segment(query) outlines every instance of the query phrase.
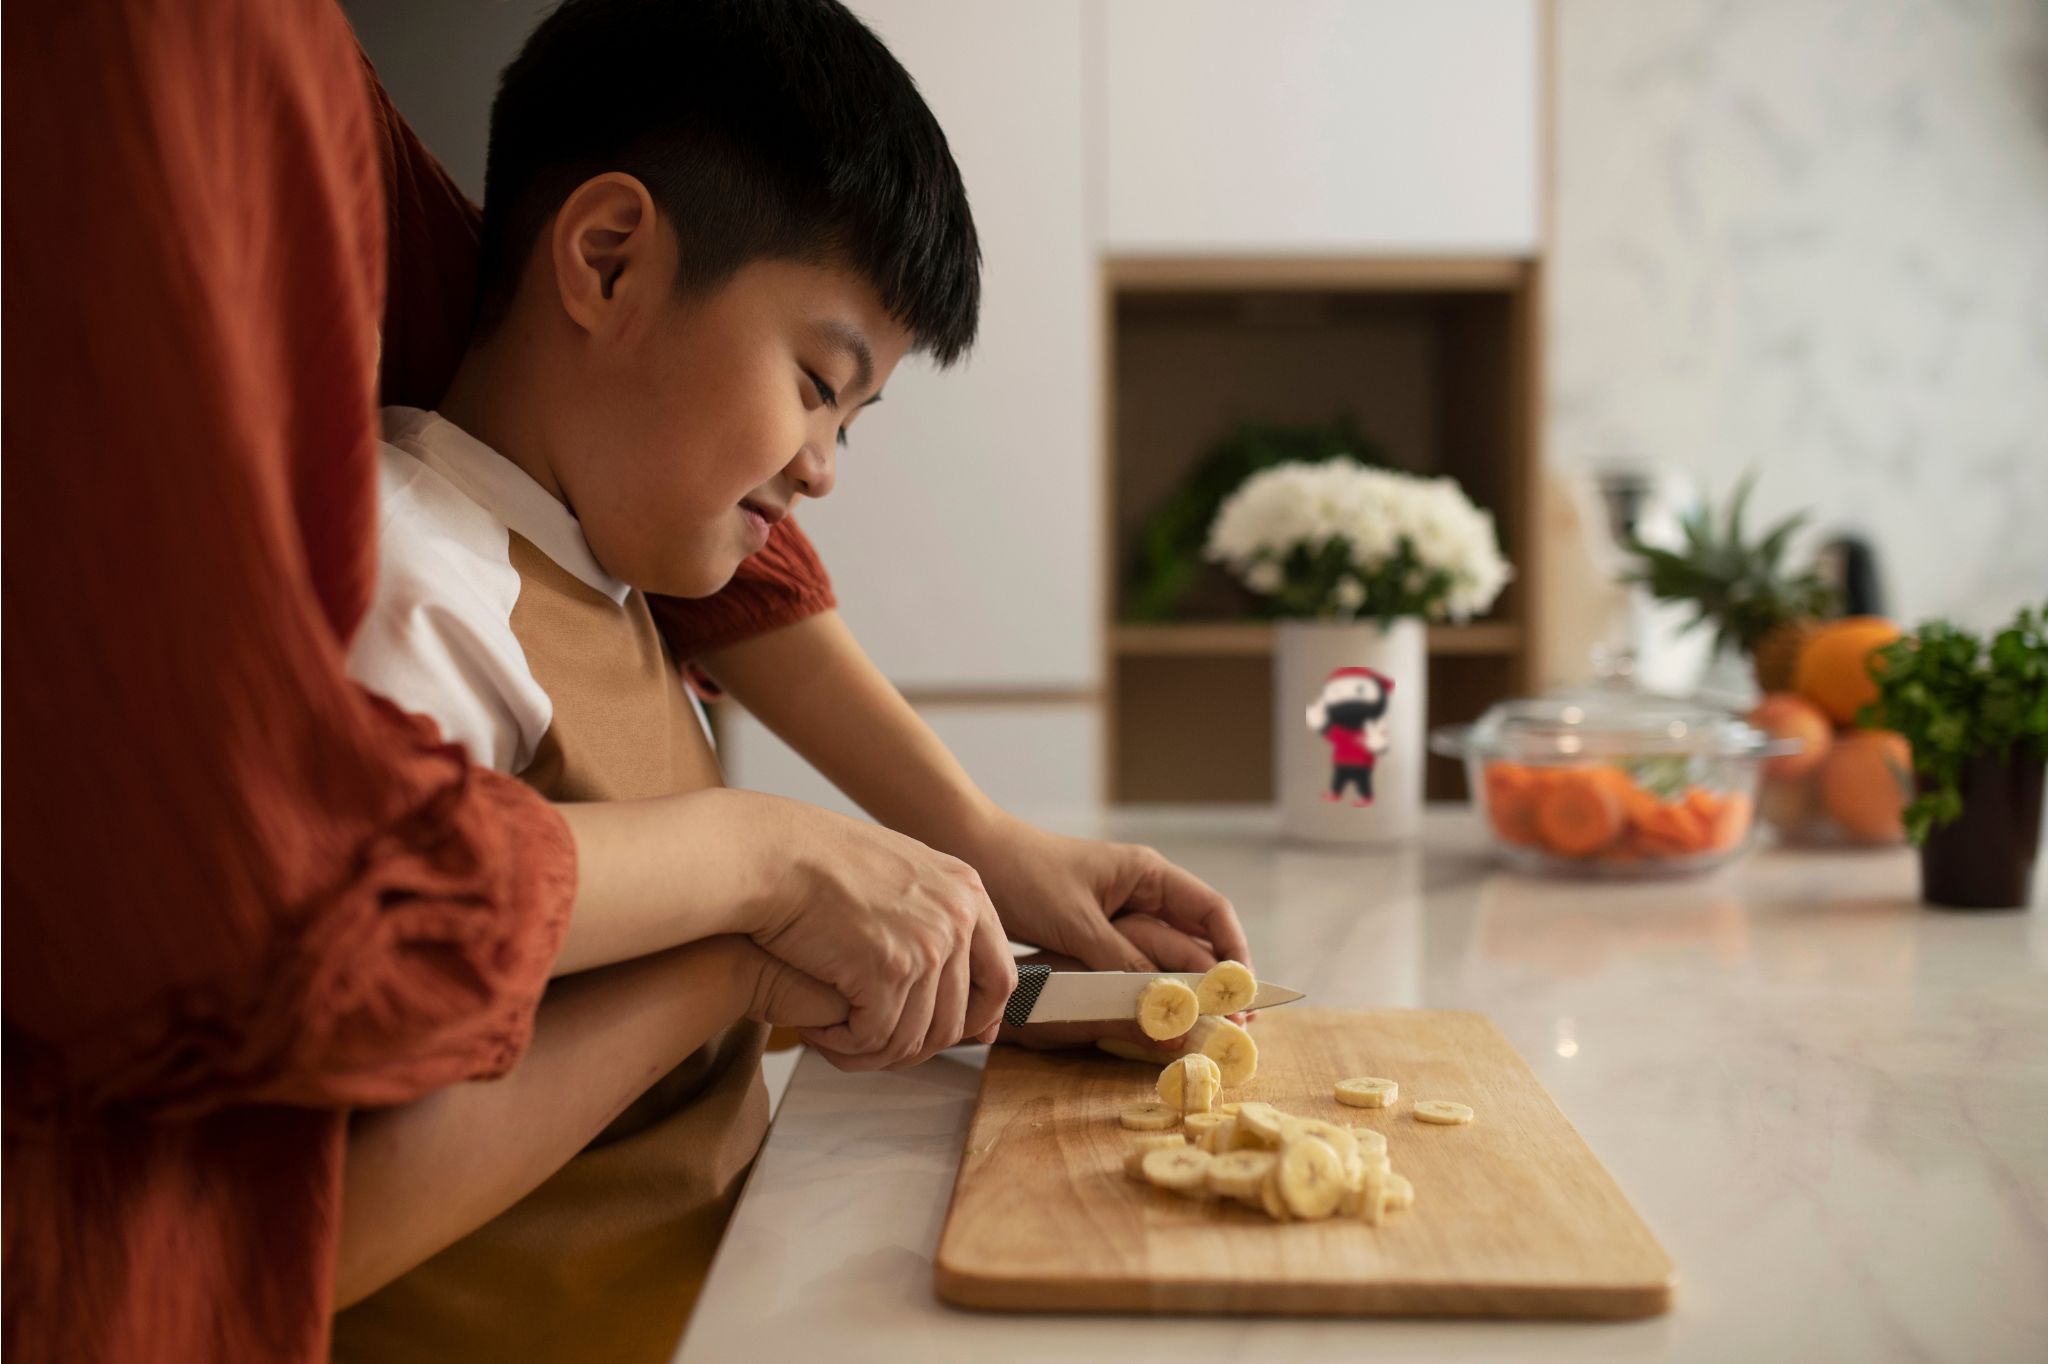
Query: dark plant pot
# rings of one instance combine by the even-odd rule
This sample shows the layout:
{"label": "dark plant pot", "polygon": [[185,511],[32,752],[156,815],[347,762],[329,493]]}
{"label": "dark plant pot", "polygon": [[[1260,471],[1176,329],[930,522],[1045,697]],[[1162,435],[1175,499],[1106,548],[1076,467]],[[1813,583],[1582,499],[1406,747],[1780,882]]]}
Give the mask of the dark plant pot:
{"label": "dark plant pot", "polygon": [[1924,901],[1935,906],[1964,909],[2003,909],[2025,907],[2030,901],[2033,872],[2041,840],[2045,760],[2016,753],[2003,761],[1987,752],[1967,759],[1960,780],[1962,812],[1954,822],[1931,830],[1920,851]]}

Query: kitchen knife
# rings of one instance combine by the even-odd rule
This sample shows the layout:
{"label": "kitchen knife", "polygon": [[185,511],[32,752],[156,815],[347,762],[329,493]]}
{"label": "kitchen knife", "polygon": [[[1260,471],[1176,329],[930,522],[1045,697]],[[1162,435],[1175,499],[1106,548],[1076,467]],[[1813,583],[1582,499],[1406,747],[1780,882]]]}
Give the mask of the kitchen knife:
{"label": "kitchen knife", "polygon": [[[1136,1019],[1138,994],[1152,981],[1162,978],[1179,980],[1193,990],[1203,978],[1202,973],[1053,971],[1046,965],[1023,965],[1018,968],[1018,984],[1004,1011],[1003,1023],[1013,1026],[1034,1023]],[[1250,1010],[1270,1008],[1304,998],[1304,993],[1260,980]]]}

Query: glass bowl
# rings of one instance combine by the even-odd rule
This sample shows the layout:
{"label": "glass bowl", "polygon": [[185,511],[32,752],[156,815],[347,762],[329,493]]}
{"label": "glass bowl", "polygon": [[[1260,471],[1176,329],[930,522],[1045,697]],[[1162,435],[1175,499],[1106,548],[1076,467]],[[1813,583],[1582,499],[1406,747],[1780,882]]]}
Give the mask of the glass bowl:
{"label": "glass bowl", "polygon": [[1472,725],[1437,728],[1430,737],[1433,752],[1464,760],[1472,799],[1500,859],[1517,868],[1587,877],[1613,878],[1683,875],[1708,871],[1740,857],[1752,841],[1763,760],[1798,751],[1799,740],[1774,739],[1730,713],[1682,700],[1623,690],[1599,690],[1500,703]]}

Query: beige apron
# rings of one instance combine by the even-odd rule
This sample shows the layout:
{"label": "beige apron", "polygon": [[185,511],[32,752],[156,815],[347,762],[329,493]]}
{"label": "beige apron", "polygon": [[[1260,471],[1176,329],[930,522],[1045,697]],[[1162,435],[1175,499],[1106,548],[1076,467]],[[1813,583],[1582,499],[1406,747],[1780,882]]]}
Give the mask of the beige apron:
{"label": "beige apron", "polygon": [[[767,1029],[744,1020],[724,1031],[654,1086],[563,1169],[503,1214],[335,1319],[332,1357],[341,1364],[513,1364],[572,1361],[630,1364],[668,1360],[681,1334],[741,1184],[768,1126],[769,1104],[759,1064]],[[534,677],[552,700],[553,718],[522,778],[552,800],[581,801],[647,798],[723,784],[694,707],[637,590],[621,605],[575,578],[514,532],[509,555],[522,587],[510,620]]]}

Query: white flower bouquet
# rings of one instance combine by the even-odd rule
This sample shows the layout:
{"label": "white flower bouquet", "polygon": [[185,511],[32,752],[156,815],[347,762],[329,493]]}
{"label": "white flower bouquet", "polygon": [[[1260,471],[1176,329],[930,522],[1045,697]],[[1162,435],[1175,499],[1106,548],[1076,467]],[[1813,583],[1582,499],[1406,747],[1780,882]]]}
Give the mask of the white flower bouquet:
{"label": "white flower bouquet", "polygon": [[1383,622],[1409,616],[1463,622],[1487,610],[1513,574],[1501,553],[1492,514],[1475,506],[1451,478],[1426,478],[1337,458],[1320,463],[1283,463],[1252,476],[1223,502],[1210,528],[1205,553],[1253,591],[1269,598],[1276,615],[1323,619],[1377,618]]}

